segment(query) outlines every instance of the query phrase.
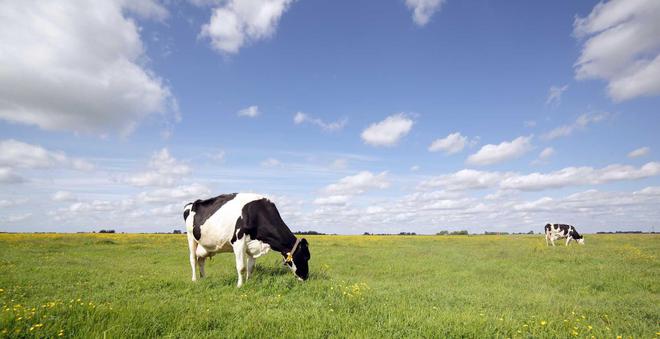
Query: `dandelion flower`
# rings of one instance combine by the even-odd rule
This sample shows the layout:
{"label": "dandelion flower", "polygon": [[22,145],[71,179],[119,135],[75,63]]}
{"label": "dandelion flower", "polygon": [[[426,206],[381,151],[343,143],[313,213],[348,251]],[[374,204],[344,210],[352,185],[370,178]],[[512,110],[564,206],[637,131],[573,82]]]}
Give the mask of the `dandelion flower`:
{"label": "dandelion flower", "polygon": [[539,323],[543,326],[544,326],[548,323],[544,320]]}

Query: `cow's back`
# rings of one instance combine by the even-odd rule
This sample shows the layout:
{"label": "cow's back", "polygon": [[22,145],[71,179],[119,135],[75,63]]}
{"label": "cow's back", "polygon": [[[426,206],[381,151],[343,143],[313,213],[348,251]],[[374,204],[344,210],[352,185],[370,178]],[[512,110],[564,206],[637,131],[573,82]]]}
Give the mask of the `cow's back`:
{"label": "cow's back", "polygon": [[206,212],[209,216],[199,226],[195,225],[199,230],[199,238],[195,237],[198,243],[202,246],[209,252],[218,252],[231,251],[232,247],[230,242],[236,229],[236,224],[239,217],[241,217],[243,207],[248,203],[255,200],[264,199],[262,195],[247,193],[237,193],[232,198],[223,202],[219,208],[211,213]]}

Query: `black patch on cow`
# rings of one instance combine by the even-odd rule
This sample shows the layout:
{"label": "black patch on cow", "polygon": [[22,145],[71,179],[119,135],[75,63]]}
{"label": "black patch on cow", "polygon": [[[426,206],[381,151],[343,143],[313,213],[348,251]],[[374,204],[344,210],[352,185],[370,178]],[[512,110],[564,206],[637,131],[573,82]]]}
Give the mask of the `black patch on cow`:
{"label": "black patch on cow", "polygon": [[246,203],[242,210],[242,217],[237,220],[238,234],[240,239],[245,234],[249,235],[251,239],[256,239],[269,244],[272,249],[285,255],[294,245],[296,238],[282,219],[275,205],[267,199],[264,198]]}
{"label": "black patch on cow", "polygon": [[195,212],[193,223],[193,235],[198,242],[201,237],[201,225],[210,217],[217,211],[226,203],[236,197],[237,193],[230,194],[226,194],[220,195],[216,197],[205,200],[198,200],[193,203],[191,210]]}
{"label": "black patch on cow", "polygon": [[184,221],[186,221],[187,218],[190,212],[190,210],[188,209],[186,209],[183,214]]}
{"label": "black patch on cow", "polygon": [[556,228],[558,228],[559,229],[561,234],[565,237],[566,236],[568,236],[571,226],[570,225],[562,224],[558,224]]}
{"label": "black patch on cow", "polygon": [[233,244],[238,238],[242,238],[244,234],[243,231],[244,225],[245,225],[243,217],[239,217],[236,222],[235,229],[232,236],[230,243]]}
{"label": "black patch on cow", "polygon": [[545,233],[547,233],[551,231],[551,226],[552,228],[551,224],[546,224],[544,228],[545,229]]}
{"label": "black patch on cow", "polygon": [[570,236],[574,239],[582,239],[583,237],[583,235],[582,237],[572,225],[571,227]]}
{"label": "black patch on cow", "polygon": [[[269,245],[272,250],[279,252],[285,257],[293,248],[296,238],[282,219],[275,205],[267,199],[264,198],[247,203],[242,210],[242,216],[237,220],[235,233],[239,235],[232,237],[232,243],[238,238],[242,238],[245,234],[249,235],[251,239],[256,239]],[[307,279],[308,275],[308,261],[311,256],[308,247],[308,242],[302,238],[294,253],[292,253],[293,259],[296,266],[296,275],[302,279]]]}

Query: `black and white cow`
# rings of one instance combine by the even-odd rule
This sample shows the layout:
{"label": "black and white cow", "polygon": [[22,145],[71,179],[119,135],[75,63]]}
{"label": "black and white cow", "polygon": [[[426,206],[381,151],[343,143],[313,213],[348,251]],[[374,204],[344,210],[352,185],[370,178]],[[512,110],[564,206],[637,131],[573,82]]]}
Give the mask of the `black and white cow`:
{"label": "black and white cow", "polygon": [[567,247],[571,240],[575,240],[579,244],[584,244],[584,237],[578,233],[574,226],[563,224],[549,224],[549,223],[545,225],[545,235],[546,243],[549,247],[549,245],[555,246],[554,241],[560,238],[567,238],[566,243]]}
{"label": "black and white cow", "polygon": [[293,272],[299,280],[306,280],[308,276],[308,261],[311,257],[306,238],[296,238],[283,221],[275,205],[267,198],[258,194],[246,193],[225,194],[206,200],[198,200],[185,206],[183,215],[186,225],[190,254],[190,262],[192,269],[192,280],[196,281],[196,266],[199,265],[200,277],[204,277],[204,265],[206,258],[221,252],[233,252],[235,256],[238,275],[237,287],[241,287],[243,283],[243,272],[246,280],[251,276],[255,265],[255,259],[265,254],[271,249],[282,254],[285,263]]}

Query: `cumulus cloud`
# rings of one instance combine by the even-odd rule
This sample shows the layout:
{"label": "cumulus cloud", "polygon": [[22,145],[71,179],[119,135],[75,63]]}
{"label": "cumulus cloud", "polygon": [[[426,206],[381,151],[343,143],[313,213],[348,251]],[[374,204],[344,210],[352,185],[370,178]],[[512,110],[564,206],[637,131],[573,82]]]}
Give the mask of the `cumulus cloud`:
{"label": "cumulus cloud", "polygon": [[531,163],[534,165],[538,165],[546,163],[550,157],[551,157],[557,152],[551,147],[545,147],[539,154],[538,158],[536,159]]}
{"label": "cumulus cloud", "polygon": [[397,144],[399,140],[409,133],[414,123],[413,120],[403,113],[388,116],[388,117],[382,121],[374,123],[369,126],[361,133],[361,137],[365,143],[375,146],[392,146]]}
{"label": "cumulus cloud", "polygon": [[133,175],[125,180],[126,183],[136,186],[157,186],[161,187],[174,185],[181,178],[191,173],[191,169],[188,165],[177,160],[171,156],[167,148],[164,148],[153,154],[150,160],[149,166],[151,170]]}
{"label": "cumulus cloud", "polygon": [[442,5],[446,0],[405,0],[406,5],[409,9],[413,11],[413,21],[419,26],[425,26],[429,22],[432,15],[440,10]]}
{"label": "cumulus cloud", "polygon": [[23,124],[34,125],[47,130],[60,130],[103,135],[118,132],[125,135],[133,131],[140,121],[151,115],[160,114],[168,120],[179,119],[175,100],[166,83],[145,65],[146,56],[140,36],[140,30],[135,21],[126,16],[127,12],[150,18],[163,19],[168,12],[156,2],[147,0],[135,1],[108,0],[97,3],[81,1],[70,2],[24,0],[0,2],[0,11],[3,15],[0,21],[0,43],[3,47],[0,59],[0,119]]}
{"label": "cumulus cloud", "polygon": [[[209,196],[211,192],[210,189],[203,185],[195,183],[188,185],[184,185],[171,188],[163,188],[141,193],[137,196],[137,200],[146,203],[165,203],[170,202],[183,203],[205,198]],[[183,209],[183,205],[179,205],[179,209]]]}
{"label": "cumulus cloud", "polygon": [[431,152],[435,152],[442,151],[448,154],[454,154],[459,152],[463,150],[467,144],[476,144],[477,140],[475,139],[470,142],[466,136],[462,136],[460,132],[450,133],[447,137],[441,139],[437,139],[432,142],[428,149]]}
{"label": "cumulus cloud", "polygon": [[539,159],[544,160],[548,159],[556,153],[553,147],[545,147],[547,148],[543,149],[539,155]]}
{"label": "cumulus cloud", "polygon": [[506,141],[499,144],[498,145],[490,144],[484,146],[476,153],[469,156],[467,160],[467,164],[478,165],[487,165],[500,163],[509,160],[517,158],[525,154],[533,148],[531,142],[532,136],[526,137],[522,136],[510,141]]}
{"label": "cumulus cloud", "polygon": [[542,135],[541,138],[545,140],[551,140],[559,138],[568,136],[572,134],[576,131],[584,129],[591,124],[597,123],[603,121],[610,116],[608,113],[601,113],[595,114],[587,113],[579,116],[574,123],[569,124],[560,126]]}
{"label": "cumulus cloud", "polygon": [[513,189],[527,191],[536,191],[553,188],[557,188],[570,186],[595,185],[617,181],[635,180],[660,175],[660,162],[650,162],[638,168],[627,165],[614,164],[598,169],[591,167],[568,167],[554,172],[546,173],[535,173],[513,176],[502,180],[500,186],[505,189]]}
{"label": "cumulus cloud", "polygon": [[373,189],[385,189],[390,185],[387,179],[387,172],[382,172],[378,174],[374,174],[368,171],[363,171],[351,176],[347,176],[341,179],[337,182],[329,185],[325,187],[325,192],[337,195],[341,194],[346,195],[352,195],[364,193],[365,191]]}
{"label": "cumulus cloud", "polygon": [[650,151],[650,147],[642,147],[637,149],[636,149],[628,153],[628,157],[633,158],[642,157],[648,155]]}
{"label": "cumulus cloud", "polygon": [[294,116],[293,122],[297,125],[305,123],[309,123],[317,126],[326,131],[330,132],[340,130],[346,125],[347,120],[345,119],[340,120],[333,122],[326,122],[319,118],[312,117],[305,113],[301,112],[297,112]]}
{"label": "cumulus cloud", "polygon": [[437,176],[427,180],[422,181],[419,186],[420,188],[424,189],[440,187],[450,191],[490,188],[498,184],[503,179],[512,175],[511,173],[492,172],[469,169],[464,169],[451,174]]}
{"label": "cumulus cloud", "polygon": [[51,196],[51,200],[58,202],[72,201],[76,201],[77,199],[73,193],[68,191],[57,191]]}
{"label": "cumulus cloud", "polygon": [[350,198],[350,196],[346,195],[333,195],[325,197],[320,197],[314,200],[313,203],[317,205],[334,205],[343,206],[347,204]]}
{"label": "cumulus cloud", "polygon": [[608,82],[607,89],[610,97],[616,101],[622,101],[641,96],[660,95],[660,27],[660,2],[653,0],[613,0],[606,2],[599,2],[587,17],[576,17],[574,24],[574,35],[584,41],[580,55],[575,64],[575,75],[577,79],[603,79]]}
{"label": "cumulus cloud", "polygon": [[602,168],[584,167],[567,167],[557,171],[546,173],[535,172],[528,174],[522,174],[513,172],[481,171],[470,169],[464,169],[453,173],[437,176],[421,181],[417,188],[424,189],[441,188],[448,191],[456,191],[491,188],[498,188],[502,190],[537,191],[556,188],[602,184],[611,182],[636,180],[660,175],[660,162],[650,162],[638,168],[629,165],[613,164]]}
{"label": "cumulus cloud", "polygon": [[0,184],[17,184],[25,182],[26,180],[25,178],[15,173],[13,169],[8,167],[0,167]]}
{"label": "cumulus cloud", "polygon": [[259,110],[257,105],[253,105],[238,111],[237,114],[240,117],[245,117],[254,118],[261,114]]}
{"label": "cumulus cloud", "polygon": [[69,157],[64,152],[48,150],[40,146],[26,143],[12,139],[9,139],[0,141],[0,167],[8,168],[10,171],[5,171],[5,175],[9,175],[12,170],[16,168],[31,169],[44,169],[48,168],[61,167],[84,171],[88,171],[93,169],[94,165],[83,159]]}
{"label": "cumulus cloud", "polygon": [[293,0],[228,0],[220,6],[215,8],[209,22],[202,26],[200,36],[209,39],[214,50],[224,54],[236,54],[244,45],[271,37],[275,32],[282,15],[290,6]]}
{"label": "cumulus cloud", "polygon": [[561,98],[563,93],[567,90],[569,86],[567,85],[563,85],[565,86],[551,86],[549,90],[547,99],[546,100],[546,105],[559,105],[561,102]]}

